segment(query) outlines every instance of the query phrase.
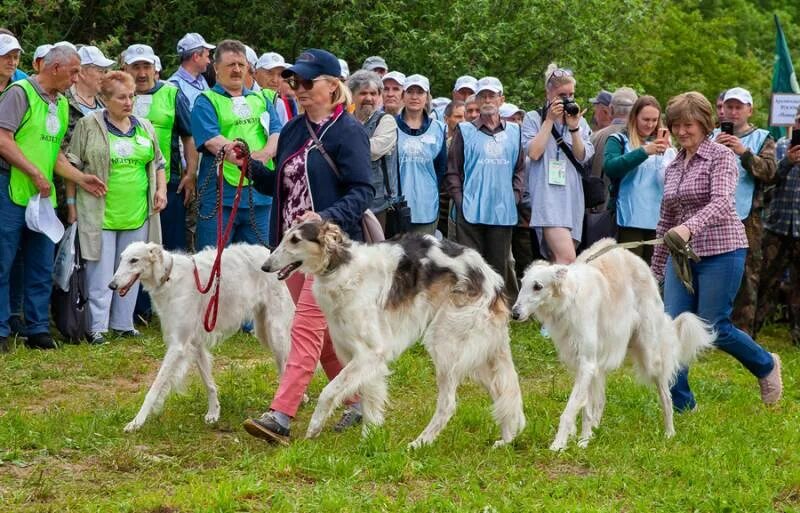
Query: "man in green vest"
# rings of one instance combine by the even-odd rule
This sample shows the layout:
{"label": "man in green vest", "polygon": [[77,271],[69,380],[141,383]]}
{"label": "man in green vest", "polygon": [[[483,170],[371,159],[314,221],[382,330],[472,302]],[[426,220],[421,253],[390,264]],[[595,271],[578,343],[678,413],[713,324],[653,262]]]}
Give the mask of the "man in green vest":
{"label": "man in green vest", "polygon": [[19,249],[24,262],[24,303],[25,331],[28,346],[47,349],[56,347],[49,333],[49,308],[55,245],[46,235],[27,228],[25,219],[26,207],[30,199],[38,194],[55,205],[53,190],[53,172],[71,181],[98,197],[106,193],[105,184],[95,176],[82,173],[70,164],[60,148],[68,124],[68,104],[62,93],[74,83],[80,70],[80,57],[73,47],[61,46],[52,49],[44,58],[40,74],[13,83],[0,97],[0,350],[7,349],[10,310],[9,284],[13,261]]}
{"label": "man in green vest", "polygon": [[[227,161],[223,168],[223,190],[218,192],[214,160],[217,152],[237,138],[245,140],[249,146],[252,158],[267,163],[275,156],[281,125],[273,105],[266,101],[263,95],[251,91],[244,86],[244,78],[248,65],[243,44],[238,41],[226,40],[218,44],[214,57],[214,65],[217,81],[214,87],[198,96],[192,111],[192,131],[197,148],[202,154],[198,180],[201,185],[199,204],[200,219],[197,230],[197,249],[217,245],[217,222],[213,214],[216,208],[218,194],[222,193],[222,204],[223,224],[227,224],[240,176],[239,168]],[[272,198],[247,187],[249,182],[245,180],[238,212],[234,221],[230,242],[244,242],[255,244],[267,240]]]}
{"label": "man in green vest", "polygon": [[[167,250],[186,250],[186,207],[195,196],[196,171],[198,163],[198,156],[191,133],[191,118],[189,102],[177,86],[165,81],[157,80],[155,68],[156,57],[150,45],[134,44],[127,48],[123,56],[124,70],[132,76],[135,82],[134,116],[148,119],[154,126],[160,148],[165,160],[165,170],[167,178],[167,207],[160,213],[163,245]],[[180,142],[184,148],[186,164],[184,169],[180,152]]]}

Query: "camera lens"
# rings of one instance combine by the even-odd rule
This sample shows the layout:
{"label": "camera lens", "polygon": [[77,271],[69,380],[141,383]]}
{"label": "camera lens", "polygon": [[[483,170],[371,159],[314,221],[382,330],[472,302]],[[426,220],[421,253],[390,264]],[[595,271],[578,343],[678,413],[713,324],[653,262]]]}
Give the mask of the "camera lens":
{"label": "camera lens", "polygon": [[579,107],[576,103],[572,102],[573,103],[567,103],[564,105],[564,109],[566,113],[572,116],[578,115],[579,111]]}

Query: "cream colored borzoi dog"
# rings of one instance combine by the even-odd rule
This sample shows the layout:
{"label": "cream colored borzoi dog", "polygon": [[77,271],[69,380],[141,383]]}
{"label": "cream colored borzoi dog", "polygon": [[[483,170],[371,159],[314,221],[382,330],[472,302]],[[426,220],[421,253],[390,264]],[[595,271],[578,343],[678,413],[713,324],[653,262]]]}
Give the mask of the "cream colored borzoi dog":
{"label": "cream colored borzoi dog", "polygon": [[314,275],[313,293],[327,320],[335,351],[345,368],[322,391],[306,433],[306,437],[316,437],[335,408],[351,395],[360,394],[365,428],[383,423],[387,389],[388,366],[419,338],[432,357],[439,391],[436,410],[429,424],[410,446],[416,447],[433,442],[455,412],[457,386],[469,375],[486,388],[494,401],[493,415],[502,433],[495,446],[510,443],[525,425],[520,389],[509,346],[508,309],[502,294],[503,279],[488,266],[477,252],[430,236],[408,235],[400,240],[368,245],[351,241],[337,225],[328,222],[308,221],[293,227],[263,265],[263,270],[276,273],[283,280],[296,270]]}
{"label": "cream colored borzoi dog", "polygon": [[621,366],[626,355],[630,355],[639,377],[656,385],[664,418],[666,437],[674,436],[673,408],[669,387],[679,368],[692,362],[699,352],[711,346],[715,336],[704,322],[692,313],[684,313],[673,320],[665,313],[656,282],[646,263],[631,252],[619,248],[613,249],[586,263],[590,257],[616,241],[605,239],[596,243],[580,255],[575,263],[568,265],[551,265],[546,262],[534,262],[525,273],[520,293],[512,311],[514,320],[524,320],[533,314],[546,327],[555,345],[560,359],[575,376],[575,383],[565,409],[561,416],[557,434],[550,448],[554,450],[564,450],[570,437],[576,433],[576,415],[582,410],[582,430],[578,444],[584,448],[591,438],[593,429],[599,425],[605,403],[605,379],[607,373]]}
{"label": "cream colored borzoi dog", "polygon": [[163,337],[167,350],[159,371],[139,411],[133,420],[125,426],[125,431],[130,432],[140,428],[151,413],[159,411],[172,388],[180,387],[190,366],[196,363],[208,394],[208,410],[205,416],[206,423],[214,423],[219,419],[220,409],[216,384],[213,379],[211,348],[239,330],[244,321],[253,320],[255,334],[263,346],[272,351],[279,374],[283,371],[290,347],[290,331],[295,308],[288,289],[273,276],[260,272],[259,267],[270,254],[268,249],[257,245],[235,244],[225,249],[223,253],[218,316],[215,329],[209,334],[203,327],[204,315],[213,290],[204,295],[198,292],[193,274],[195,262],[202,281],[207,280],[216,255],[216,248],[206,249],[193,256],[164,250],[159,244],[138,242],[130,245],[123,251],[118,268],[109,286],[124,296],[138,279],[150,295],[153,306],[159,317]]}

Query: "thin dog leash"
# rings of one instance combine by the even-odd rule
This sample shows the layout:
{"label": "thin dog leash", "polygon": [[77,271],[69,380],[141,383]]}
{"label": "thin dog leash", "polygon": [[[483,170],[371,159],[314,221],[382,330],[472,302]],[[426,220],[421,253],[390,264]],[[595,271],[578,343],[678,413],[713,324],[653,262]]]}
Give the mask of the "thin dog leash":
{"label": "thin dog leash", "polygon": [[678,236],[668,232],[663,238],[614,244],[603,248],[582,261],[587,263],[614,249],[633,249],[644,246],[666,245],[672,257],[673,266],[677,275],[686,289],[692,294],[694,293],[692,274],[691,267],[689,261],[700,262],[700,258],[693,250],[688,242],[686,242]]}

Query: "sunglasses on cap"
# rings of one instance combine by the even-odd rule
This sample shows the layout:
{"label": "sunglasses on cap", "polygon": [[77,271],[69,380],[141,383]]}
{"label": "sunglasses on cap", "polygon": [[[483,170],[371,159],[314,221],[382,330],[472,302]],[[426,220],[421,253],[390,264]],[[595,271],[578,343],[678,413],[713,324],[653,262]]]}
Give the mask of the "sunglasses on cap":
{"label": "sunglasses on cap", "polygon": [[314,82],[323,79],[319,77],[312,80],[304,79],[299,76],[295,74],[286,79],[287,85],[293,90],[298,90],[302,86],[306,90],[311,90],[314,86]]}
{"label": "sunglasses on cap", "polygon": [[551,73],[547,81],[550,82],[554,78],[573,77],[573,71],[569,69],[565,68],[558,68]]}

